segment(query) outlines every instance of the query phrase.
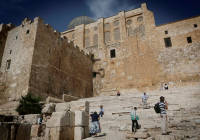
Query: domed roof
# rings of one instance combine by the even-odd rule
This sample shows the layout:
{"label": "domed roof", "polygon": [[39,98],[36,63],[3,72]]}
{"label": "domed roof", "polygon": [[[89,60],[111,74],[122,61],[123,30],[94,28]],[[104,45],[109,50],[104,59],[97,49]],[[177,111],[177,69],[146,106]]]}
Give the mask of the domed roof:
{"label": "domed roof", "polygon": [[69,22],[68,29],[72,29],[76,26],[83,24],[88,24],[96,21],[86,16],[81,16],[79,17],[74,18],[70,23]]}

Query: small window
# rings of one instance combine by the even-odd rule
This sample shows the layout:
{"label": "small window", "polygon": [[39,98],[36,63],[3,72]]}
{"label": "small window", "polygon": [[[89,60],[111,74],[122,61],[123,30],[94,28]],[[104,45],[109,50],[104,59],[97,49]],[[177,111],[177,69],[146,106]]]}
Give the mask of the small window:
{"label": "small window", "polygon": [[165,34],[168,34],[168,31],[166,29]]}
{"label": "small window", "polygon": [[11,59],[7,60],[6,66],[7,70],[10,69]]}
{"label": "small window", "polygon": [[165,46],[166,47],[171,47],[172,45],[171,38],[169,36],[168,38],[164,38]]}
{"label": "small window", "polygon": [[130,19],[126,21],[127,26],[128,25],[131,25],[132,21],[132,19],[131,21]]}
{"label": "small window", "polygon": [[196,24],[194,24],[194,28],[197,28],[199,26]]}
{"label": "small window", "polygon": [[11,49],[9,53],[10,53],[11,55],[12,51]]}
{"label": "small window", "polygon": [[16,36],[16,41],[18,38],[18,36]]}
{"label": "small window", "polygon": [[187,41],[188,43],[192,43],[192,38],[191,37],[187,37]]}
{"label": "small window", "polygon": [[112,49],[111,51],[110,49],[110,56],[111,58],[115,58],[116,57],[115,50],[116,49]]}
{"label": "small window", "polygon": [[143,17],[141,16],[140,15],[137,19],[138,23],[139,22],[143,21]]}
{"label": "small window", "polygon": [[96,78],[97,73],[95,72],[92,73],[94,79],[95,78]]}
{"label": "small window", "polygon": [[26,34],[29,34],[30,30],[28,30],[27,29]]}

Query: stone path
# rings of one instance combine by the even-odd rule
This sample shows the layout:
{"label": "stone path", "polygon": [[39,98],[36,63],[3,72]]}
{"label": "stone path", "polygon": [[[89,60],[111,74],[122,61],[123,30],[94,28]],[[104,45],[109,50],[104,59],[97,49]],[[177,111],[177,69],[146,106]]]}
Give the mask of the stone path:
{"label": "stone path", "polygon": [[[141,97],[143,93],[139,92],[134,89],[120,91],[123,93],[119,97],[111,95],[95,97],[81,100],[86,100],[90,102],[90,112],[95,111],[99,111],[99,106],[102,105],[104,106],[105,113],[104,117],[100,120],[103,133],[106,133],[106,136],[99,137],[95,137],[87,138],[87,140],[119,140],[134,139],[134,137],[138,137],[140,139],[146,139],[150,140],[153,139],[157,140],[162,139],[171,140],[169,139],[199,140],[200,138],[200,83],[197,83],[191,86],[186,86],[170,88],[168,91],[154,90],[146,93],[150,96],[148,101],[151,109],[143,109],[141,103]],[[169,104],[168,114],[169,122],[169,129],[171,132],[169,136],[164,136],[160,135],[160,118],[159,114],[156,114],[153,108],[154,104],[158,102],[161,95],[166,97]],[[138,111],[140,118],[139,122],[142,127],[134,136],[131,132],[130,112],[132,106],[138,107]]]}

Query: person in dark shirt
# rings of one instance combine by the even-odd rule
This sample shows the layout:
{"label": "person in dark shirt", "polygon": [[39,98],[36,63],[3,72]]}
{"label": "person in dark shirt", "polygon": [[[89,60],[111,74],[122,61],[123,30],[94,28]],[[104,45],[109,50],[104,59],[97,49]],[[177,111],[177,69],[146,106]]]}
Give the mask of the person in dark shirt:
{"label": "person in dark shirt", "polygon": [[92,122],[99,121],[99,116],[96,111],[92,114],[91,113]]}
{"label": "person in dark shirt", "polygon": [[164,89],[167,90],[168,90],[168,86],[165,82]]}
{"label": "person in dark shirt", "polygon": [[100,132],[100,127],[99,120],[99,116],[96,111],[90,115],[91,117],[92,123],[90,129],[90,135],[95,135],[95,134]]}
{"label": "person in dark shirt", "polygon": [[117,91],[117,96],[120,96],[122,94],[118,91],[120,90]]}

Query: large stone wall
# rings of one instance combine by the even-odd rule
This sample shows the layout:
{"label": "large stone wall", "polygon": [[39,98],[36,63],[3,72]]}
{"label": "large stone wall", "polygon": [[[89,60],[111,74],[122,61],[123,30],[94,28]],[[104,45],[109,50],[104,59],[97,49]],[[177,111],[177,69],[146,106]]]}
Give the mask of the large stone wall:
{"label": "large stone wall", "polygon": [[28,91],[30,74],[31,70],[32,57],[34,48],[35,39],[37,27],[37,19],[33,22],[27,19],[25,19],[20,26],[17,27],[9,31],[8,34],[4,51],[3,59],[2,60],[1,71],[3,74],[4,83],[6,84],[6,89],[4,93],[8,100],[15,100],[19,99],[22,95],[26,95]]}
{"label": "large stone wall", "polygon": [[[200,63],[199,59],[200,59],[199,53],[200,35],[200,17],[198,16],[199,17],[195,17],[171,23],[158,26],[155,28],[154,33],[151,38],[152,40],[152,44],[155,48],[155,52],[157,55],[157,60],[159,63],[161,68],[160,75],[160,81],[166,82],[173,81],[196,81],[200,79],[199,72],[200,74]],[[166,47],[165,44],[164,38],[170,38],[171,40],[171,47]],[[190,44],[187,40],[187,37],[191,37],[192,42]]]}
{"label": "large stone wall", "polygon": [[88,97],[93,96],[92,73],[92,64],[91,55],[87,54],[82,51],[76,46],[65,38],[60,38],[60,33],[53,30],[53,28],[46,24],[46,26],[40,18],[35,18],[34,21],[26,19],[23,21],[21,25],[9,31],[5,47],[2,61],[1,72],[2,72],[1,79],[4,84],[5,82],[5,90],[0,97],[3,97],[10,101],[19,100],[23,96],[29,93],[39,96],[44,99],[48,96],[54,97],[67,100],[68,96],[77,98]]}
{"label": "large stone wall", "polygon": [[[98,94],[101,91],[114,89],[119,88],[127,88],[147,86],[151,85],[158,81],[154,78],[157,76],[159,69],[158,62],[156,62],[156,55],[154,52],[154,48],[150,46],[150,41],[149,36],[152,30],[155,26],[153,15],[151,11],[147,10],[146,4],[142,4],[141,8],[125,12],[123,11],[114,16],[104,19],[100,19],[93,23],[85,25],[81,25],[83,29],[84,33],[82,40],[85,41],[85,46],[82,46],[83,50],[94,54],[94,64],[93,71],[97,73],[96,77],[94,77],[93,84],[95,90]],[[71,39],[76,42],[76,33],[78,28],[73,28],[75,29],[69,31],[63,32],[63,36],[69,37]],[[115,50],[115,57],[111,59],[111,50]],[[94,40],[94,36],[98,36],[98,43]],[[70,35],[75,34],[75,37],[72,39]],[[156,70],[154,69],[156,66]]]}
{"label": "large stone wall", "polygon": [[200,79],[200,43],[198,42],[199,43],[194,43],[189,46],[185,47],[174,48],[161,50],[159,55],[158,58],[159,63],[161,64],[163,69],[162,72],[163,78],[162,76],[163,81],[167,81],[165,82],[172,81],[178,81],[176,82],[183,81],[196,81]]}
{"label": "large stone wall", "polygon": [[3,55],[5,46],[8,33],[8,31],[12,29],[13,27],[14,29],[14,25],[10,24],[0,24],[0,66],[1,64]]}
{"label": "large stone wall", "polygon": [[[131,88],[135,87],[137,88],[149,86],[153,86],[161,82],[165,81],[167,82],[171,80],[173,81],[178,79],[185,79],[186,76],[190,77],[191,74],[196,75],[200,69],[196,66],[200,63],[196,61],[199,57],[198,55],[193,62],[189,55],[184,58],[185,64],[185,69],[187,66],[188,72],[192,65],[196,71],[192,70],[189,73],[179,74],[175,71],[169,72],[166,63],[173,59],[176,64],[176,57],[171,55],[178,52],[174,48],[182,48],[179,50],[184,50],[183,48],[193,46],[194,50],[198,49],[198,45],[194,44],[199,42],[200,35],[199,31],[200,17],[196,17],[176,22],[158,26],[155,25],[154,14],[149,10],[147,8],[146,4],[142,4],[140,8],[124,12],[125,11],[120,12],[116,15],[111,17],[98,19],[96,22],[85,25],[80,25],[71,30],[63,32],[61,36],[65,36],[80,46],[83,50],[94,54],[94,62],[93,71],[96,75],[93,80],[93,85],[96,92],[107,91],[119,88]],[[171,36],[172,46],[166,49],[164,39]],[[178,61],[176,65],[171,66],[178,70],[181,65]],[[193,56],[195,52],[187,48],[186,51]],[[188,45],[187,37],[192,37],[192,43]],[[115,50],[115,57],[111,59],[111,50]],[[165,77],[171,75],[170,73],[173,73],[173,77],[178,74],[177,78],[173,78]],[[94,40],[95,36],[98,36],[98,43]],[[183,59],[180,55],[176,55],[179,59]],[[78,36],[77,32],[82,35]]]}
{"label": "large stone wall", "polygon": [[49,25],[45,25],[41,20],[38,24],[35,46],[34,51],[31,71],[30,86],[30,92],[31,92],[45,98],[48,96],[59,97],[57,98],[62,98],[64,94],[80,98],[85,97],[90,97],[93,95],[92,86],[92,65],[91,56],[86,54],[77,47],[72,43],[68,43],[68,39],[60,37],[60,33],[53,30]]}

